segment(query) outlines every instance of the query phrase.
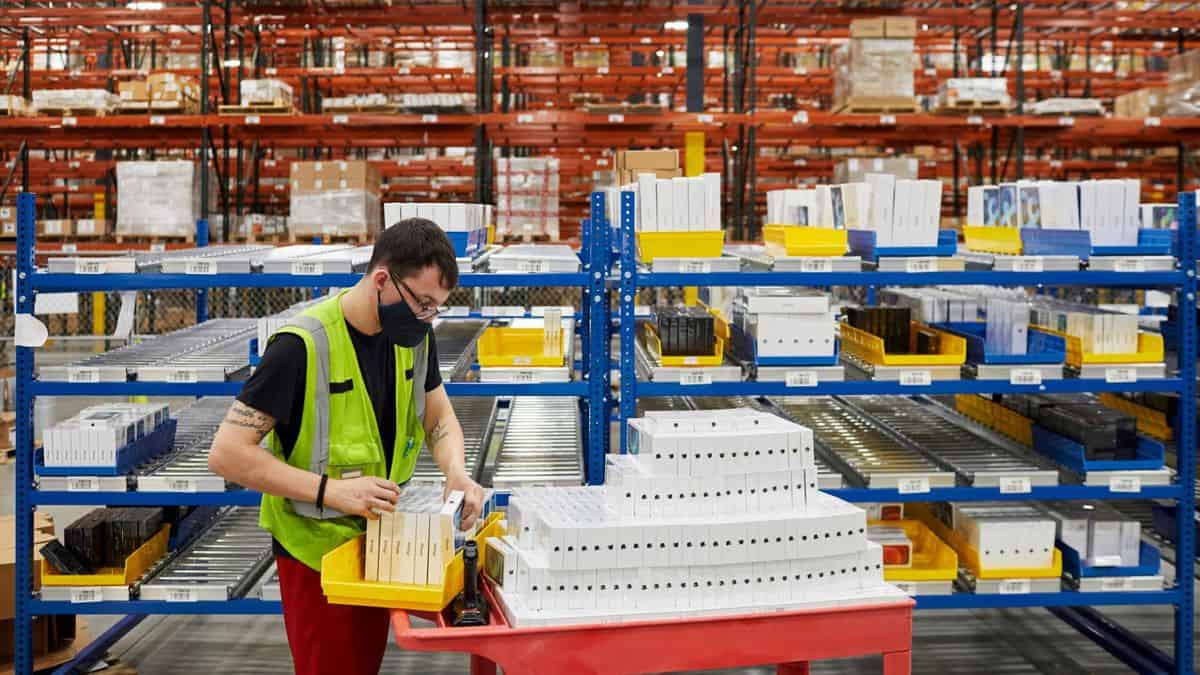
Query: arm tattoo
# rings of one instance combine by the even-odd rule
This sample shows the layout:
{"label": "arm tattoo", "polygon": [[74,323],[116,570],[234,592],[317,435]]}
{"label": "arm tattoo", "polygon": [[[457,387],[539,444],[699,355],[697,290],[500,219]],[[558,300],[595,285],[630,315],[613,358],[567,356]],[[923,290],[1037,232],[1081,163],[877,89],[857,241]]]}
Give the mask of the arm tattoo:
{"label": "arm tattoo", "polygon": [[235,401],[224,419],[224,423],[257,431],[259,440],[269,432],[273,425],[273,419],[269,416],[245,405],[238,401]]}
{"label": "arm tattoo", "polygon": [[431,448],[436,446],[441,440],[447,436],[449,432],[441,421],[439,421],[427,436],[427,443]]}

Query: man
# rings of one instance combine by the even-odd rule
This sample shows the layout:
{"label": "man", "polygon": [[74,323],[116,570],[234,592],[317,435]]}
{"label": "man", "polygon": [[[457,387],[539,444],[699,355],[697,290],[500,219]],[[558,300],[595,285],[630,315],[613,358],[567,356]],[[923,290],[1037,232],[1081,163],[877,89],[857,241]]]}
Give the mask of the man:
{"label": "man", "polygon": [[[446,478],[447,488],[464,491],[463,528],[468,527],[481,515],[483,490],[466,474],[463,433],[442,384],[431,323],[458,280],[454,249],[445,234],[429,219],[410,218],[385,230],[376,241],[368,271],[355,285],[306,309],[272,337],[260,364],[227,414],[214,439],[209,465],[214,472],[263,494],[259,523],[273,535],[287,635],[297,674],[378,673],[389,636],[389,613],[386,609],[330,605],[321,590],[319,572],[322,555],[364,531],[365,521],[394,508],[403,484],[411,477],[421,445],[427,445]],[[268,449],[258,445],[266,436]]]}

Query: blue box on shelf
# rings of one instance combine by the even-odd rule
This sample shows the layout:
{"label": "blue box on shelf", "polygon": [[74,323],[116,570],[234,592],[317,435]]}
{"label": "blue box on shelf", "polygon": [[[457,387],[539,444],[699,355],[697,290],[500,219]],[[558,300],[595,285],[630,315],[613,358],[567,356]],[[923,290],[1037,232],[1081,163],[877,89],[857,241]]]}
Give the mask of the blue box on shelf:
{"label": "blue box on shelf", "polygon": [[473,232],[448,232],[444,232],[450,240],[455,250],[456,257],[470,257],[479,250],[478,241],[478,236]]}
{"label": "blue box on shelf", "polygon": [[1123,255],[1170,255],[1174,249],[1175,231],[1171,230],[1151,229],[1142,228],[1138,232],[1138,242],[1136,246],[1097,246],[1092,248],[1091,255],[1103,256],[1110,255],[1116,256]]}
{"label": "blue box on shelf", "polygon": [[1139,565],[1124,567],[1091,567],[1083,564],[1079,554],[1074,548],[1060,541],[1055,542],[1062,553],[1063,572],[1077,579],[1086,578],[1111,577],[1152,576],[1159,574],[1161,566],[1161,555],[1159,549],[1145,542],[1140,542]]}
{"label": "blue box on shelf", "polygon": [[848,242],[851,254],[860,256],[864,259],[873,260],[878,257],[890,257],[929,256],[946,257],[955,255],[957,248],[957,232],[953,230],[939,230],[938,234],[937,245],[932,247],[876,247],[876,232],[869,230],[851,230],[847,231]]}
{"label": "blue box on shelf", "polygon": [[756,342],[735,323],[730,323],[730,338],[729,349],[738,359],[752,362],[759,366],[766,367],[807,366],[833,366],[838,364],[840,346],[839,342],[835,337],[833,354],[829,356],[784,356],[766,357],[758,355]]}
{"label": "blue box on shelf", "polygon": [[1090,471],[1114,471],[1155,470],[1163,468],[1165,456],[1164,447],[1160,442],[1138,435],[1137,459],[1129,460],[1088,460],[1082,445],[1070,439],[1052,432],[1034,423],[1032,427],[1034,449],[1079,474],[1085,474]]}
{"label": "blue box on shelf", "polygon": [[171,449],[174,444],[177,425],[177,420],[171,417],[163,424],[141,438],[118,449],[116,456],[117,460],[115,466],[109,467],[90,466],[62,467],[58,466],[50,467],[44,465],[43,449],[39,447],[35,453],[34,470],[37,475],[69,477],[74,476],[116,476],[127,475],[131,470]]}
{"label": "blue box on shelf", "polygon": [[1069,230],[1022,228],[1020,232],[1022,244],[1022,254],[1027,255],[1066,255],[1086,259],[1092,252],[1090,232],[1083,230]]}
{"label": "blue box on shelf", "polygon": [[972,322],[950,322],[934,324],[934,326],[962,336],[967,340],[967,363],[993,365],[1054,364],[1062,364],[1066,357],[1066,343],[1064,338],[1031,327],[1028,332],[1026,354],[1020,355],[992,354],[985,351],[986,322],[977,321]]}

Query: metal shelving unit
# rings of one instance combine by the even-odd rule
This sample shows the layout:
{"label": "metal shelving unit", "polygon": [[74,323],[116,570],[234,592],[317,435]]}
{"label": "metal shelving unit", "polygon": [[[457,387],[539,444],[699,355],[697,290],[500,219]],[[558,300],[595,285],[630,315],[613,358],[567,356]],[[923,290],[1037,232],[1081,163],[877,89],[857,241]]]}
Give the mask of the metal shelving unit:
{"label": "metal shelving unit", "polygon": [[[261,496],[251,489],[216,492],[82,492],[34,490],[33,476],[33,400],[39,396],[233,396],[241,389],[242,382],[43,382],[35,379],[36,332],[33,311],[35,293],[57,291],[192,289],[197,290],[197,319],[204,322],[207,312],[205,289],[216,286],[329,288],[353,285],[361,276],[356,274],[295,275],[287,274],[227,274],[216,277],[181,274],[115,274],[86,275],[40,273],[35,264],[35,195],[27,192],[18,195],[17,300],[16,485],[16,547],[24,552],[32,548],[32,515],[36,505],[258,506]],[[595,236],[582,248],[583,270],[577,273],[516,274],[465,274],[460,277],[461,287],[577,287],[583,294],[583,320],[577,323],[583,348],[579,380],[549,384],[482,384],[474,382],[445,382],[450,396],[543,396],[587,399],[581,408],[584,478],[591,484],[602,482],[603,456],[608,446],[608,415],[591,411],[609,411],[609,312],[607,287],[608,237]],[[28,673],[32,665],[31,622],[33,615],[60,614],[252,614],[280,612],[279,602],[243,597],[222,601],[203,599],[186,602],[159,600],[105,601],[85,604],[60,601],[44,601],[25,591],[16,598],[16,672]],[[17,556],[16,589],[32,589],[31,555]],[[96,639],[98,645],[112,644],[137,622],[124,620]],[[197,222],[198,232],[207,232],[207,222]],[[249,352],[242,344],[240,354]]]}
{"label": "metal shelving unit", "polygon": [[[1105,391],[1177,391],[1186,402],[1196,399],[1198,340],[1196,328],[1196,195],[1182,192],[1179,197],[1179,269],[1171,272],[1131,273],[1084,271],[1029,274],[1014,272],[946,272],[910,273],[868,271],[839,273],[652,273],[639,266],[633,245],[620,248],[619,315],[621,354],[620,411],[622,451],[625,446],[625,421],[636,415],[639,397],[698,397],[958,394],[962,393],[1075,393]],[[788,387],[785,382],[715,382],[697,385],[638,381],[636,367],[635,302],[640,288],[670,286],[861,286],[869,289],[890,285],[957,285],[1123,287],[1135,288],[1166,287],[1179,291],[1179,373],[1173,377],[1122,384],[1090,379],[1045,380],[1042,385],[1020,386],[1005,380],[954,380],[914,386],[868,380],[820,383],[809,387]],[[916,597],[918,608],[936,609],[1022,607],[1046,607],[1130,665],[1143,664],[1144,654],[1152,654],[1154,662],[1179,675],[1192,672],[1194,641],[1193,613],[1195,608],[1194,558],[1184,555],[1177,558],[1175,587],[1153,592],[1094,593],[1071,591],[1017,595],[959,593],[947,596]],[[902,502],[1028,500],[1128,500],[1132,494],[1094,486],[1062,484],[1049,486],[1030,485],[1029,492],[1011,493],[997,486],[981,487],[970,486],[872,489],[861,487],[828,491],[852,502]],[[1174,652],[1173,659],[1110,621],[1094,621],[1093,605],[1174,605]],[[1176,500],[1182,514],[1195,510],[1196,456],[1192,453],[1179,454],[1175,484],[1142,488],[1137,498]],[[1176,428],[1178,447],[1196,447],[1197,423],[1194,406],[1182,406]],[[625,243],[634,241],[635,202],[633,192],[621,193],[620,236]],[[1190,519],[1181,518],[1176,534],[1179,550],[1194,550],[1194,533]],[[593,195],[593,210],[603,205],[603,194]]]}

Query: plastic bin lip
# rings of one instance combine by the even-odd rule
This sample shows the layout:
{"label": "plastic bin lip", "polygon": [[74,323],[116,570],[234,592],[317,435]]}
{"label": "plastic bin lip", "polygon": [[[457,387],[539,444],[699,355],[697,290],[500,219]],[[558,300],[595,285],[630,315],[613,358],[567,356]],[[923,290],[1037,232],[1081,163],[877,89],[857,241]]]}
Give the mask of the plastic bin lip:
{"label": "plastic bin lip", "polygon": [[104,568],[93,574],[77,575],[60,573],[43,557],[41,565],[41,582],[43,586],[73,587],[78,586],[127,586],[134,583],[161,558],[167,554],[170,535],[170,524],[164,524],[160,529],[127,557],[123,567]]}
{"label": "plastic bin lip", "polygon": [[642,263],[650,264],[657,258],[719,258],[722,254],[725,233],[722,229],[690,232],[652,232],[642,231],[636,232],[637,256]]}
{"label": "plastic bin lip", "polygon": [[1078,551],[1060,540],[1056,540],[1056,546],[1063,552],[1064,573],[1079,578],[1093,578],[1139,576],[1153,576],[1159,574],[1161,570],[1161,554],[1158,548],[1144,541],[1139,541],[1139,550],[1140,564],[1135,566],[1123,566],[1095,567],[1084,565]]}
{"label": "plastic bin lip", "polygon": [[[968,363],[1026,365],[1062,365],[1066,358],[1066,344],[1063,338],[1050,332],[1034,326],[1030,326],[1027,338],[1027,353],[1023,355],[993,354],[986,351],[986,323],[981,321],[971,322],[944,322],[931,325],[962,337],[967,341],[967,359]],[[1033,352],[1035,346],[1044,348]]]}
{"label": "plastic bin lip", "polygon": [[[962,337],[930,326],[943,337],[941,343],[942,353],[930,355],[898,354],[887,354],[882,338],[865,331],[853,327],[847,322],[840,322],[841,340],[847,353],[862,358],[875,365],[892,366],[913,366],[962,365],[966,358],[966,340]],[[920,322],[911,321],[912,326],[924,326]]]}
{"label": "plastic bin lip", "polygon": [[829,228],[773,224],[763,226],[763,239],[769,252],[774,248],[777,255],[781,254],[792,257],[813,256],[844,256],[848,250],[848,231]]}

